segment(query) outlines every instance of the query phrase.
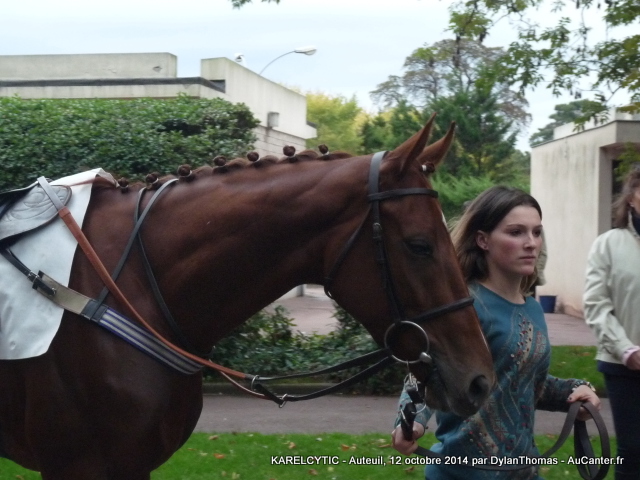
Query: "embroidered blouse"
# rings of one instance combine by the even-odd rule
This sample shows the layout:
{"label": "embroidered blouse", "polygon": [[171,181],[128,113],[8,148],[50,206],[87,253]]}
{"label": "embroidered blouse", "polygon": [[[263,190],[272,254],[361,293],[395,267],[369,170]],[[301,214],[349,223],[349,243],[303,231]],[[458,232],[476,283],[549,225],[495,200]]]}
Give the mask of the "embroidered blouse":
{"label": "embroidered blouse", "polygon": [[[486,459],[490,463],[490,457],[505,458],[523,455],[534,456],[539,455],[534,438],[534,416],[536,408],[552,411],[567,411],[569,407],[567,400],[573,388],[587,382],[574,379],[559,379],[548,374],[551,350],[544,315],[540,304],[531,297],[526,297],[524,304],[516,304],[508,301],[480,284],[474,283],[469,286],[470,292],[475,299],[475,308],[492,354],[497,382],[489,398],[477,413],[468,418],[464,419],[452,413],[435,412],[437,423],[436,437],[440,441],[430,449],[443,455],[465,459],[471,464],[472,457]],[[425,472],[429,480],[540,479],[536,467],[507,472],[478,470],[461,466],[428,465]],[[425,426],[433,412],[427,408],[418,414],[416,420]],[[404,390],[399,403],[399,413],[409,398]]]}

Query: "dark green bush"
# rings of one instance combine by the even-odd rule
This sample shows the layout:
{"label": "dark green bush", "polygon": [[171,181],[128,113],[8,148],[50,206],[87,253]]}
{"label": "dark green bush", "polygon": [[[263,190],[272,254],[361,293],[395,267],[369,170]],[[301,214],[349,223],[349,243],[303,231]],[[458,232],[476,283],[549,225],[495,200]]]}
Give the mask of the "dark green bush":
{"label": "dark green bush", "polygon": [[[272,314],[264,310],[254,316],[217,344],[212,361],[243,372],[265,376],[284,375],[322,369],[373,351],[378,348],[364,328],[340,307],[336,307],[335,317],[339,323],[338,328],[327,335],[306,335],[292,331],[293,321],[282,306],[277,306]],[[402,387],[402,381],[406,373],[406,367],[395,365],[352,387],[350,392],[372,394],[398,393]],[[365,367],[358,367],[306,381],[322,381],[339,382],[355,374]]]}
{"label": "dark green bush", "polygon": [[308,360],[305,356],[306,346],[311,340],[299,332],[292,332],[293,320],[287,316],[286,308],[278,305],[272,313],[265,310],[260,311],[222,340],[216,344],[212,360],[231,368],[249,373],[263,376],[282,375],[304,371],[309,368]]}
{"label": "dark green bush", "polygon": [[24,186],[42,175],[52,178],[57,178],[99,166],[117,175],[138,179],[153,171],[163,174],[173,173],[180,164],[188,163],[198,167],[215,155],[236,156],[247,152],[255,140],[253,129],[259,123],[244,104],[234,105],[222,99],[199,99],[180,96],[172,99],[136,99],[132,100],[94,99],[63,100],[55,99],[25,100],[16,97],[0,98],[0,190]]}

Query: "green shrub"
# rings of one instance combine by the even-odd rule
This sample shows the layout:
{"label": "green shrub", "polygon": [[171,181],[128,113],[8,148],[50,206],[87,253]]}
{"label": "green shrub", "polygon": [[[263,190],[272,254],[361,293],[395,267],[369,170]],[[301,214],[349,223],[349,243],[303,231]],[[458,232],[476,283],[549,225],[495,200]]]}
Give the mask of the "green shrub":
{"label": "green shrub", "polygon": [[[335,317],[339,323],[338,328],[326,335],[307,335],[292,331],[293,321],[282,306],[277,306],[272,313],[265,310],[258,313],[217,344],[212,360],[228,367],[248,373],[264,376],[284,375],[319,370],[373,351],[378,348],[365,329],[340,307],[336,307]],[[402,386],[403,379],[406,374],[406,367],[395,365],[352,387],[349,391],[353,393],[374,394],[398,393]],[[366,367],[356,367],[344,371],[305,380],[338,382],[356,374]]]}
{"label": "green shrub", "polygon": [[[448,221],[459,217],[463,211],[463,206],[465,202],[472,200],[483,191],[497,184],[489,175],[477,176],[479,177],[467,176],[459,178],[443,172],[438,172],[434,177],[432,182],[433,188],[439,192],[439,200],[445,217]],[[530,186],[525,182],[517,180],[500,183],[502,184],[519,188],[528,191]]]}
{"label": "green shrub", "polygon": [[234,105],[222,99],[195,99],[184,95],[171,99],[136,99],[132,100],[96,99],[63,100],[55,99],[25,100],[16,97],[0,98],[0,190],[28,185],[40,175],[57,178],[92,168],[101,167],[115,174],[138,179],[153,171],[163,174],[173,173],[179,164],[188,163],[198,167],[215,155],[235,156],[246,153],[255,139],[253,129],[258,123],[248,108],[242,104]]}
{"label": "green shrub", "polygon": [[293,320],[287,316],[286,308],[277,305],[274,312],[260,311],[226,337],[216,344],[212,360],[231,368],[249,373],[263,376],[282,375],[308,370],[308,360],[305,355],[306,345],[311,341],[306,336],[299,332],[292,332]]}

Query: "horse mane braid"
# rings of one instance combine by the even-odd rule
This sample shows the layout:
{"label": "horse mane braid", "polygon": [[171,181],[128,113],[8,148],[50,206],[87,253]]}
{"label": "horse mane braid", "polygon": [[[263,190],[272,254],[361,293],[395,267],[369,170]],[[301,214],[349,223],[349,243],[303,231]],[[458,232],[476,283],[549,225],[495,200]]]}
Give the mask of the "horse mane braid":
{"label": "horse mane braid", "polygon": [[[306,149],[297,154],[294,146],[286,146],[282,149],[285,156],[280,158],[270,154],[262,157],[255,151],[247,153],[247,158],[238,157],[228,161],[225,156],[219,155],[210,160],[212,166],[206,165],[193,169],[187,164],[180,165],[176,172],[181,182],[191,182],[197,178],[215,174],[223,174],[243,169],[248,167],[263,168],[273,164],[315,161],[328,161],[353,157],[353,155],[343,151],[330,152],[325,144],[318,147],[320,154],[312,149]],[[158,189],[167,179],[177,178],[173,175],[161,176],[158,172],[152,172],[145,177],[144,184],[147,189]],[[118,181],[118,186],[124,194],[129,190],[129,181],[121,177]]]}

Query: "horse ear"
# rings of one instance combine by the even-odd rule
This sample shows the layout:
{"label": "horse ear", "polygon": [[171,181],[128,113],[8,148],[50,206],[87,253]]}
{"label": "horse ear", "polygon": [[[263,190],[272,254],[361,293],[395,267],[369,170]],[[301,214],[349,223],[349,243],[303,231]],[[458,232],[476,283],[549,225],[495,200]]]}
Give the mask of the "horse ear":
{"label": "horse ear", "polygon": [[423,165],[431,164],[435,167],[441,163],[449,149],[455,135],[456,123],[452,122],[445,136],[432,144],[426,147],[418,157],[417,161]]}
{"label": "horse ear", "polygon": [[429,138],[436,114],[434,113],[424,127],[398,147],[388,154],[387,159],[391,162],[396,162],[396,167],[401,175],[405,172],[409,165],[417,159],[419,155],[423,150]]}

